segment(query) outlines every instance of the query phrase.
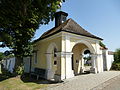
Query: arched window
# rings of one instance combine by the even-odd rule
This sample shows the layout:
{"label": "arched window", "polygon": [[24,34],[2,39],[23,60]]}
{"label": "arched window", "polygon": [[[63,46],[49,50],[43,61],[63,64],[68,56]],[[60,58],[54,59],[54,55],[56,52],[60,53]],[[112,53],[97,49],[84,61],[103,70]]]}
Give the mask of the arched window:
{"label": "arched window", "polygon": [[89,50],[85,50],[84,53],[85,54],[90,54],[90,51]]}
{"label": "arched window", "polygon": [[58,49],[54,48],[54,57],[57,57],[57,53],[56,55],[57,50]]}

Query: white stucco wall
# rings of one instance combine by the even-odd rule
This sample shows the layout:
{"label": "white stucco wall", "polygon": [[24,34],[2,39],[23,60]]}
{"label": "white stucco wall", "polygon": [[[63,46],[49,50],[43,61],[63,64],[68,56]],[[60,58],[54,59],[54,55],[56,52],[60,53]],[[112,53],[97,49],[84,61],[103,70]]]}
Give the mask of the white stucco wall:
{"label": "white stucco wall", "polygon": [[103,66],[105,72],[105,70],[109,71],[111,67],[114,60],[114,55],[110,55],[108,54],[108,50],[102,50],[103,54],[103,61],[104,59]]}
{"label": "white stucco wall", "polygon": [[8,59],[7,59],[3,61],[4,68],[11,72],[12,73],[14,68],[15,62],[15,57],[13,57]]}
{"label": "white stucco wall", "polygon": [[99,41],[97,41],[96,44],[95,48],[96,47],[95,51],[96,49],[96,56],[97,54],[96,61],[97,71],[98,73],[103,72],[103,63],[102,50],[100,48]]}
{"label": "white stucco wall", "polygon": [[[64,32],[63,34],[62,32],[62,52],[67,52],[72,54],[73,53],[72,50],[74,46],[81,43],[87,46],[87,48],[89,48],[93,56],[97,56],[96,57],[94,61],[95,61],[95,66],[94,68],[97,74],[98,73],[103,72],[103,63],[102,50],[100,50],[99,40],[100,42],[100,40],[95,39],[91,38],[78,35],[76,35]],[[62,72],[65,72],[60,74],[63,76],[65,75],[66,79],[67,78],[74,76],[72,75],[73,71],[72,73],[73,70],[71,68],[71,57],[69,58],[67,57],[67,53],[65,57],[67,58],[64,58],[65,67],[62,66],[61,69]],[[65,70],[62,69],[66,68],[65,69]],[[63,63],[62,65],[64,65]]]}
{"label": "white stucco wall", "polygon": [[30,57],[25,57],[23,58],[24,66],[24,71],[25,73],[29,73],[30,71]]}
{"label": "white stucco wall", "polygon": [[108,55],[107,58],[107,70],[109,71],[111,67],[114,60],[114,56],[112,55]]}
{"label": "white stucco wall", "polygon": [[[13,58],[9,58],[5,60],[3,60],[3,62],[4,68],[11,72],[12,74],[15,64],[15,57],[11,57]],[[30,69],[29,71],[30,67],[30,57],[26,57],[23,59],[24,65],[24,71],[27,73],[29,73]]]}

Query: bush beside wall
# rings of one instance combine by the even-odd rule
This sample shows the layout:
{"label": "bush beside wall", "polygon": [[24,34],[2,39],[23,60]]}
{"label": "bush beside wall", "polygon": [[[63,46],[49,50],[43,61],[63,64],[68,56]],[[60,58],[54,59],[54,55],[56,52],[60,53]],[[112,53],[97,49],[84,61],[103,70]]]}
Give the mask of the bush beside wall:
{"label": "bush beside wall", "polygon": [[113,62],[111,69],[112,70],[120,70],[120,63]]}

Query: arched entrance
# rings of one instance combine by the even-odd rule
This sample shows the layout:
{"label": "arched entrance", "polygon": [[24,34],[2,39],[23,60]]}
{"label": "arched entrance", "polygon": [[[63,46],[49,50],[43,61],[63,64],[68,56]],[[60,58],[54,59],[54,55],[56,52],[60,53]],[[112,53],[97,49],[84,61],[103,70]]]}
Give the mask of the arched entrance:
{"label": "arched entrance", "polygon": [[[77,75],[83,73],[84,73],[85,67],[84,57],[84,53],[85,53],[87,49],[90,53],[91,54],[92,53],[93,55],[95,51],[94,50],[94,49],[90,43],[85,41],[83,42],[84,41],[80,42],[79,42],[74,45],[72,49],[73,54],[72,57],[72,70],[73,70],[75,75]],[[92,61],[93,61],[93,60],[92,59]]]}
{"label": "arched entrance", "polygon": [[87,74],[90,73],[90,69],[92,68],[92,62],[91,53],[89,49],[85,49],[82,54],[83,58],[82,58],[84,62],[84,72],[82,72]]}
{"label": "arched entrance", "polygon": [[58,49],[56,44],[55,43],[51,43],[48,47],[46,55],[47,59],[47,79],[50,79],[48,80],[53,79],[54,79],[54,76],[57,70],[57,54],[56,53]]}

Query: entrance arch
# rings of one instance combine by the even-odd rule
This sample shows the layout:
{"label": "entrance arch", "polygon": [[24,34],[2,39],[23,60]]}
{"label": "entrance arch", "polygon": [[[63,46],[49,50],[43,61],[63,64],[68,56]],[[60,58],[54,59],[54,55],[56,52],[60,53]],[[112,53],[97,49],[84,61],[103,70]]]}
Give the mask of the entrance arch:
{"label": "entrance arch", "polygon": [[84,63],[83,54],[85,50],[89,50],[91,53],[92,54],[96,53],[95,52],[95,51],[93,47],[89,42],[82,40],[77,42],[76,42],[72,48],[72,50],[71,50],[73,54],[72,57],[72,68],[74,72],[75,76],[76,75],[84,72]]}
{"label": "entrance arch", "polygon": [[73,47],[76,45],[81,43],[86,45],[92,54],[95,54],[95,50],[93,46],[92,46],[90,42],[83,40],[82,40],[75,42],[76,43],[72,46],[71,50],[72,52]]}
{"label": "entrance arch", "polygon": [[82,53],[82,57],[83,55],[82,59],[84,64],[83,65],[83,70],[84,68],[83,72],[86,73],[90,73],[90,69],[92,68],[92,62],[91,53],[89,49],[84,49]]}
{"label": "entrance arch", "polygon": [[51,43],[48,47],[46,55],[47,59],[47,79],[50,79],[48,80],[53,79],[54,79],[54,76],[57,69],[57,57],[56,53],[58,49],[57,45],[55,43]]}

